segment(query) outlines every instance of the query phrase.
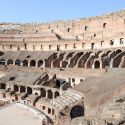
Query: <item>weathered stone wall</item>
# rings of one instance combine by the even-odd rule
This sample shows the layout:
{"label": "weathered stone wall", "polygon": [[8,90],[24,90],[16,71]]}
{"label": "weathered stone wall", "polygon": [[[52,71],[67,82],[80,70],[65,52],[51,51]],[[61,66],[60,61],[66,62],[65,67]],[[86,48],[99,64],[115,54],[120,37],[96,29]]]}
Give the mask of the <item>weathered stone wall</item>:
{"label": "weathered stone wall", "polygon": [[125,45],[124,38],[125,40],[125,34],[124,30],[125,26],[125,11],[121,11],[119,12],[103,16],[76,20],[70,21],[59,21],[51,23],[41,24],[4,24],[0,24],[0,50],[3,51],[9,51],[7,50],[15,51],[19,50],[38,51],[51,51],[60,50],[64,51],[71,50],[75,50],[96,49],[112,48],[117,47],[124,47]]}

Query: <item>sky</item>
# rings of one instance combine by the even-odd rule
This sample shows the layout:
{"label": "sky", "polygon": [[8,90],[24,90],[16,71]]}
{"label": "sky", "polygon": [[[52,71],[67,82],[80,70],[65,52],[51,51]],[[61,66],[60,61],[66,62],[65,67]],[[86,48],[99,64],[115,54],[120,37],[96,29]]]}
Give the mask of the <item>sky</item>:
{"label": "sky", "polygon": [[100,15],[111,12],[120,10],[125,9],[125,0],[0,0],[0,22],[18,22],[22,23],[35,22],[50,22],[58,20],[69,20],[93,16]]}

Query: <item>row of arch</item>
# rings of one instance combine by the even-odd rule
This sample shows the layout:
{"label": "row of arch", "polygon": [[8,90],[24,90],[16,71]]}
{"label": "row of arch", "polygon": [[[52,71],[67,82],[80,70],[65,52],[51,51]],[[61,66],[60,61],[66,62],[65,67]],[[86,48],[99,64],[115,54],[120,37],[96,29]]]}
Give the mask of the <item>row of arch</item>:
{"label": "row of arch", "polygon": [[[93,63],[93,67],[96,69],[102,67],[102,68],[106,68],[106,66],[111,68],[112,67],[119,67],[119,66],[122,60],[122,56],[123,57],[125,58],[125,52],[120,49],[119,49],[115,51],[113,51],[113,52],[109,50],[110,51],[106,51],[108,52],[104,54],[105,53],[102,54],[101,59],[96,59]],[[101,56],[101,51],[100,54]],[[119,64],[117,64],[118,62]]]}
{"label": "row of arch", "polygon": [[0,65],[11,65],[24,66],[28,66],[26,67],[31,66],[38,67],[42,67],[44,63],[43,60],[37,60],[39,61],[31,60],[32,61],[25,60],[21,61],[20,59],[16,59],[14,62],[12,59],[8,59],[7,61],[4,59],[0,59]]}
{"label": "row of arch", "polygon": [[[79,105],[75,105],[77,106],[73,106],[71,109],[70,114],[71,119],[82,116],[84,116],[84,110],[83,106]],[[31,87],[19,86],[15,84],[13,87],[13,89],[15,92],[19,92],[20,90],[20,93],[27,92],[27,94],[32,94],[33,92],[31,91],[33,91]],[[41,88],[40,91],[41,91],[41,95],[42,97],[46,97],[46,93],[48,93],[47,98],[52,99],[52,98],[56,98],[58,95],[59,97],[59,92],[56,91],[54,95],[54,97],[53,97],[53,93],[52,90],[47,90],[47,91],[43,88]],[[55,110],[50,108],[46,109],[49,111],[46,113],[53,115],[55,115]],[[0,89],[6,89],[6,84],[4,83],[0,83]],[[18,96],[16,94],[15,96],[15,100],[18,100]],[[42,110],[45,110],[46,106],[42,106]],[[3,96],[6,98],[5,92]]]}
{"label": "row of arch", "polygon": [[[51,89],[47,90],[43,89],[45,88],[40,88],[40,96],[43,97],[48,97],[46,98],[52,99],[58,97],[60,95],[58,91],[53,92]],[[25,92],[27,92],[27,94],[33,94],[33,89],[30,87],[20,86],[14,85],[14,91],[19,92],[20,91],[20,93]],[[38,96],[38,93],[34,93],[37,94]],[[27,91],[26,89],[27,87]],[[19,89],[20,89],[21,90],[19,90]]]}
{"label": "row of arch", "polygon": [[[124,56],[125,57],[124,51],[120,49],[117,49],[117,50],[110,51],[112,50],[108,50],[105,52],[101,51],[95,52],[85,52],[87,53],[81,52],[76,53],[74,52],[73,54],[69,53],[70,54],[64,55],[67,53],[62,53],[58,56],[56,56],[53,54],[47,59],[43,61],[44,60],[37,60],[39,61],[33,60],[35,59],[29,61],[25,59],[26,60],[21,61],[20,59],[16,59],[14,62],[12,59],[8,59],[6,62],[5,59],[1,59],[0,61],[0,65],[15,65],[29,67],[45,67],[52,68],[50,67],[61,68],[66,68],[70,67],[71,68],[75,66],[77,66],[79,68],[92,68],[92,65],[94,69],[99,68],[103,65],[107,65],[111,60],[112,59],[117,55],[121,53],[123,53],[120,58]],[[104,68],[105,68],[105,66],[103,66],[101,67]],[[106,59],[110,58],[109,59],[109,60]],[[121,62],[121,59],[120,60]]]}
{"label": "row of arch", "polygon": [[[57,91],[54,91],[54,93],[51,89],[45,90],[44,88],[40,88],[40,95],[41,97],[45,97],[49,99],[52,99],[57,97],[61,94]],[[21,86],[19,86],[15,84],[13,87],[13,91],[16,92],[23,93],[27,93],[28,95],[33,94],[33,88],[29,87]],[[6,89],[6,84],[4,83],[0,83],[0,89],[2,89],[6,90],[7,88]],[[37,94],[38,95],[37,91],[35,94]]]}

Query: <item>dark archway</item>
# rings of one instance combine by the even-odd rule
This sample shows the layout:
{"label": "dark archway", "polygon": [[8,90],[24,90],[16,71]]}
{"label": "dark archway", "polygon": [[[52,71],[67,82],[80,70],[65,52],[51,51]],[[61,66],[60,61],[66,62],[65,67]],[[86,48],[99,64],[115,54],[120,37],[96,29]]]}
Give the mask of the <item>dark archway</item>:
{"label": "dark archway", "polygon": [[26,88],[24,86],[20,86],[20,93],[26,92]]}
{"label": "dark archway", "polygon": [[32,88],[28,87],[27,88],[27,94],[30,94],[28,95],[32,94]]}
{"label": "dark archway", "polygon": [[50,99],[54,98],[53,97],[53,94],[51,90],[48,90],[48,96],[46,96]]}
{"label": "dark archway", "polygon": [[18,101],[18,97],[19,96],[15,95],[15,101]]}
{"label": "dark archway", "polygon": [[26,60],[24,60],[22,61],[23,65],[24,66],[28,67],[28,61]]}
{"label": "dark archway", "polygon": [[78,117],[84,116],[84,108],[81,106],[75,106],[71,109],[70,116],[72,119]]}
{"label": "dark archway", "polygon": [[30,66],[36,66],[36,61],[35,60],[31,60],[30,62]]}
{"label": "dark archway", "polygon": [[7,62],[7,65],[12,65],[13,64],[13,60],[11,59],[10,58]]}
{"label": "dark archway", "polygon": [[6,94],[4,93],[2,93],[4,99],[5,97],[6,99]]}
{"label": "dark archway", "polygon": [[0,51],[0,56],[3,56],[4,54],[5,53]]}
{"label": "dark archway", "polygon": [[45,89],[41,88],[41,95],[42,97],[46,97],[46,93]]}
{"label": "dark archway", "polygon": [[5,65],[5,60],[3,59],[0,60],[0,65]]}
{"label": "dark archway", "polygon": [[38,62],[38,67],[42,67],[43,66],[43,62],[44,61],[40,60]]}
{"label": "dark archway", "polygon": [[119,48],[117,51],[116,49],[116,54],[118,54],[122,52],[121,48],[120,50]]}
{"label": "dark archway", "polygon": [[18,59],[16,59],[15,64],[15,65],[20,66],[21,65],[21,61]]}
{"label": "dark archway", "polygon": [[3,83],[0,84],[0,89],[6,89],[6,85]]}
{"label": "dark archway", "polygon": [[59,80],[57,78],[56,82],[56,86],[59,88],[61,84]]}
{"label": "dark archway", "polygon": [[99,61],[95,61],[94,66],[95,69],[99,69],[100,67],[100,62]]}
{"label": "dark archway", "polygon": [[18,92],[19,91],[19,87],[16,85],[14,85],[14,91]]}
{"label": "dark archway", "polygon": [[59,92],[55,92],[54,98],[58,97],[60,95]]}

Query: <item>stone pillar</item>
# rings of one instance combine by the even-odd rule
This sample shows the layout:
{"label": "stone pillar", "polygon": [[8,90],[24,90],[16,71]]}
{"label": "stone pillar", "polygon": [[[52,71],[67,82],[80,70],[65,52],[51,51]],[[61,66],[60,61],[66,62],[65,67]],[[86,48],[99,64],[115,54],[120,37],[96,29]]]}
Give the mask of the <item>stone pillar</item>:
{"label": "stone pillar", "polygon": [[34,67],[38,67],[38,62],[36,62],[36,66]]}
{"label": "stone pillar", "polygon": [[28,61],[28,67],[30,67],[30,61]]}
{"label": "stone pillar", "polygon": [[46,90],[46,98],[48,98],[48,90]]}
{"label": "stone pillar", "polygon": [[60,68],[62,68],[62,61],[60,61]]}
{"label": "stone pillar", "polygon": [[100,69],[103,69],[103,66],[101,60],[100,63]]}
{"label": "stone pillar", "polygon": [[21,60],[20,65],[21,66],[23,66],[23,62]]}
{"label": "stone pillar", "polygon": [[92,67],[93,70],[95,68],[94,65],[95,62],[93,62]]}
{"label": "stone pillar", "polygon": [[7,65],[7,61],[5,61],[5,65]]}
{"label": "stone pillar", "polygon": [[110,62],[110,68],[113,68],[113,58]]}
{"label": "stone pillar", "polygon": [[20,90],[20,86],[18,86],[18,92],[21,93]]}
{"label": "stone pillar", "polygon": [[13,62],[13,65],[15,65],[15,59]]}

